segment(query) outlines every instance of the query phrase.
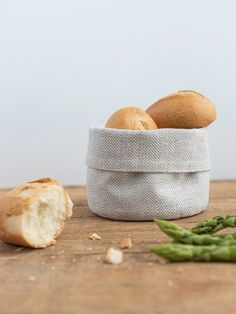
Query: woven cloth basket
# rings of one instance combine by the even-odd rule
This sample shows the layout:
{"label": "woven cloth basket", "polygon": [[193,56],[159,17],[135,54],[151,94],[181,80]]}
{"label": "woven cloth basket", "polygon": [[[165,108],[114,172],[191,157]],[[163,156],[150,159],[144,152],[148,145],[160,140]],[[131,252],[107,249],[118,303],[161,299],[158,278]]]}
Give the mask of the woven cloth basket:
{"label": "woven cloth basket", "polygon": [[136,131],[112,129],[97,127],[91,127],[89,134],[89,142],[86,161],[87,167],[87,183],[88,201],[91,211],[98,215],[106,218],[118,220],[145,221],[156,219],[173,219],[190,216],[200,213],[207,207],[209,198],[210,162],[207,130],[203,128],[199,129],[165,129],[146,131]]}

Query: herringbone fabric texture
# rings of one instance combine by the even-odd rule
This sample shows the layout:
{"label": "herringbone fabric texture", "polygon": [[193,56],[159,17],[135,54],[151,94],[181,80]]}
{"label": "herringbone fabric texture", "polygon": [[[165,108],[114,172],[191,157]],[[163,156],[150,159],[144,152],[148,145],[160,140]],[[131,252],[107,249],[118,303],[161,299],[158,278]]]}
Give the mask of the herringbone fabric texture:
{"label": "herringbone fabric texture", "polygon": [[163,129],[151,131],[135,131],[121,130],[93,127],[90,131],[87,159],[87,186],[89,207],[96,214],[110,219],[140,221],[158,219],[172,219],[189,216],[199,213],[207,207],[209,195],[209,178],[210,162],[208,146],[208,138],[206,129],[194,129],[190,130],[174,129]]}

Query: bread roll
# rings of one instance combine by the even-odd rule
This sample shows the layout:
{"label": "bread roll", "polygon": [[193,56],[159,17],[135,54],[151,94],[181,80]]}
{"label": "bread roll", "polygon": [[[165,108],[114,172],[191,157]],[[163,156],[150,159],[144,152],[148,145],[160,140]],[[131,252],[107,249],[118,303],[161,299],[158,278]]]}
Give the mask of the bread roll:
{"label": "bread roll", "polygon": [[69,196],[64,190],[61,184],[54,180],[49,178],[45,178],[34,181],[32,181],[17,187],[0,197],[0,239],[5,242],[35,248],[43,248],[55,244],[57,236],[63,231],[65,220],[71,217],[73,205]]}
{"label": "bread roll", "polygon": [[159,128],[180,128],[185,129],[206,127],[213,122],[216,118],[216,109],[209,99],[199,93],[192,91],[179,91],[161,99],[156,102],[150,107],[146,111],[155,121]]}
{"label": "bread roll", "polygon": [[158,128],[155,122],[154,121],[146,112],[139,108],[133,107],[127,107],[118,110],[112,114],[112,115],[107,122],[105,126],[105,127],[110,128],[118,129],[135,130],[151,130],[156,129]]}

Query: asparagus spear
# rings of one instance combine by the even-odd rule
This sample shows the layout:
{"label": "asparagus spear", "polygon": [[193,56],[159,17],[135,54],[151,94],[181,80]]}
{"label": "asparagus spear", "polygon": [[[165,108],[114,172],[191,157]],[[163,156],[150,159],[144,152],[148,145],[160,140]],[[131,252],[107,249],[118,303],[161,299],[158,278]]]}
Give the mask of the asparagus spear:
{"label": "asparagus spear", "polygon": [[216,261],[229,262],[236,262],[236,245],[231,245],[233,246],[228,245],[224,246],[213,245],[203,246],[198,246],[182,244],[175,244],[171,243],[169,244],[164,244],[151,248],[151,252],[152,252],[166,259],[174,262],[187,261],[199,261],[212,262]]}
{"label": "asparagus spear", "polygon": [[236,216],[230,215],[225,215],[221,216],[217,216],[204,221],[198,224],[194,227],[192,228],[192,232],[198,234],[214,233],[222,229],[229,227],[236,227]]}
{"label": "asparagus spear", "polygon": [[229,234],[218,236],[216,236],[208,234],[198,235],[200,234],[195,234],[182,228],[181,228],[174,224],[168,221],[160,220],[155,220],[156,223],[162,231],[178,242],[186,244],[201,245],[213,245],[211,244],[220,245],[236,245],[236,234]]}

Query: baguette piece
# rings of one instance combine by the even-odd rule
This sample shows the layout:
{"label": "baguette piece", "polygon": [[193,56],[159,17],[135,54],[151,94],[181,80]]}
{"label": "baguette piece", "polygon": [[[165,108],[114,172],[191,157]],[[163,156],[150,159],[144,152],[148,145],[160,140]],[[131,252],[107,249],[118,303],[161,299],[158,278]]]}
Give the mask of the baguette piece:
{"label": "baguette piece", "polygon": [[35,180],[19,186],[0,197],[0,239],[5,242],[18,245],[35,248],[43,248],[55,244],[57,236],[63,231],[65,220],[72,216],[72,212],[73,204],[69,196],[60,183],[53,179],[49,178],[42,178],[44,179]]}

